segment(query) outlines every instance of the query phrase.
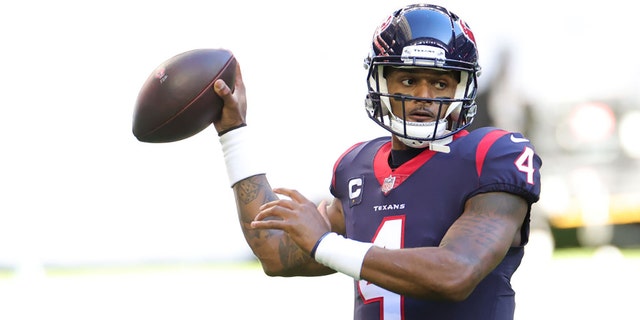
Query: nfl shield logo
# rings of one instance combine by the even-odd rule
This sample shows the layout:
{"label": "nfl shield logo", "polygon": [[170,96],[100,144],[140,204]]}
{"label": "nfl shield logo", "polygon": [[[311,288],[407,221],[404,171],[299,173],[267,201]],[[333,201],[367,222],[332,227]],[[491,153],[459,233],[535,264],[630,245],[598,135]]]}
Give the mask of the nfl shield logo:
{"label": "nfl shield logo", "polygon": [[386,194],[394,188],[396,177],[390,175],[389,177],[385,178],[383,184],[381,188],[382,192]]}

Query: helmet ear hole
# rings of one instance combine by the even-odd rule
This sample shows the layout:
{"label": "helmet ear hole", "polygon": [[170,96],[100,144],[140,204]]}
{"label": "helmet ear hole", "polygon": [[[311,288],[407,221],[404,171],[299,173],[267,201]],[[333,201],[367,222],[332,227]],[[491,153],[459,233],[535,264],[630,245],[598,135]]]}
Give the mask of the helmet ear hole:
{"label": "helmet ear hole", "polygon": [[474,103],[473,105],[469,106],[466,110],[464,117],[465,124],[469,124],[472,122],[476,115],[477,111],[477,104]]}
{"label": "helmet ear hole", "polygon": [[459,108],[454,111],[450,114],[449,119],[451,122],[451,127],[452,128],[448,129],[453,131],[466,126],[467,125],[471,124],[477,112],[477,106],[475,103],[465,108]]}
{"label": "helmet ear hole", "polygon": [[374,117],[379,118],[386,115],[387,114],[386,110],[387,109],[382,107],[382,104],[380,98],[380,94],[372,92],[367,95],[367,96],[365,100],[365,106],[371,117]]}

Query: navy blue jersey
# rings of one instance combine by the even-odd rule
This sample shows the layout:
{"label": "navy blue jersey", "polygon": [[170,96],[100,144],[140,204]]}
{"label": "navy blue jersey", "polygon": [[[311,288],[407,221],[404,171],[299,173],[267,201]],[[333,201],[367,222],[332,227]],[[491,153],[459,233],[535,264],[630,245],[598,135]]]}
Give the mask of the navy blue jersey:
{"label": "navy blue jersey", "polygon": [[[450,153],[440,153],[426,149],[412,159],[395,169],[391,168],[388,161],[391,149],[390,137],[384,137],[355,145],[344,153],[335,165],[331,188],[332,194],[341,201],[344,211],[347,237],[389,248],[404,248],[438,246],[447,230],[462,213],[467,199],[481,193],[492,192],[507,192],[523,197],[531,205],[539,199],[541,161],[530,142],[519,134],[492,128],[482,128],[470,132],[464,131],[457,134],[449,145]],[[529,214],[522,228],[522,246],[511,248],[502,262],[482,281],[464,302],[449,302],[420,300],[395,294],[363,280],[354,282],[355,292],[354,319],[407,319],[479,319],[513,319],[515,305],[514,294],[510,284],[510,279],[522,260],[524,246],[528,240],[529,226]]]}

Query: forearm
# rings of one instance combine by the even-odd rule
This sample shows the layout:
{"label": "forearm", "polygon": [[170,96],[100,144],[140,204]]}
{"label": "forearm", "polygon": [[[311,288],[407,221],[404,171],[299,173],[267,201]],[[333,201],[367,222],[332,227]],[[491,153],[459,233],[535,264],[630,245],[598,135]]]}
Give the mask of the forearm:
{"label": "forearm", "polygon": [[260,261],[266,274],[276,276],[320,275],[334,272],[317,263],[294,243],[284,231],[273,229],[253,229],[250,225],[259,211],[260,206],[277,198],[264,174],[260,174],[240,181],[233,186],[237,207],[238,216],[242,231],[247,242],[253,252]]}
{"label": "forearm", "polygon": [[327,274],[324,267],[318,264],[294,243],[286,233],[280,230],[272,229],[255,229],[250,226],[260,211],[261,206],[278,198],[272,189],[264,173],[264,169],[258,155],[256,153],[258,140],[246,126],[241,126],[219,136],[221,143],[230,184],[233,189],[236,201],[238,217],[245,240],[261,263],[264,271],[267,275],[280,276],[309,275]]}
{"label": "forearm", "polygon": [[259,211],[259,207],[264,204],[277,198],[271,189],[270,185],[264,174],[260,174],[240,181],[233,186],[236,201],[238,217],[243,234],[248,245],[264,266],[267,273],[272,269],[278,269],[279,264],[283,268],[285,268],[285,263],[282,258],[283,254],[280,250],[286,251],[291,246],[282,246],[281,243],[285,242],[286,235],[282,232],[278,230],[262,230],[252,229],[250,225]]}
{"label": "forearm", "polygon": [[317,261],[357,280],[362,280],[398,294],[424,299],[431,299],[459,301],[467,297],[473,289],[479,280],[472,277],[480,277],[475,271],[475,265],[460,255],[440,247],[427,247],[404,249],[388,249],[369,243],[352,240],[333,233],[328,233],[320,239],[311,253]]}
{"label": "forearm", "polygon": [[248,244],[253,248],[260,245],[260,243],[272,238],[270,230],[255,230],[250,227],[250,223],[252,222],[259,211],[259,207],[264,204],[277,198],[271,189],[269,183],[264,174],[253,176],[240,181],[233,186],[237,209],[238,216],[242,231]]}
{"label": "forearm", "polygon": [[428,247],[409,249],[387,249],[374,247],[367,253],[361,272],[361,277],[366,280],[390,291],[403,295],[422,299],[460,301],[465,299],[471,292],[480,279],[479,275],[474,273],[474,264],[464,260],[458,255],[438,247]]}

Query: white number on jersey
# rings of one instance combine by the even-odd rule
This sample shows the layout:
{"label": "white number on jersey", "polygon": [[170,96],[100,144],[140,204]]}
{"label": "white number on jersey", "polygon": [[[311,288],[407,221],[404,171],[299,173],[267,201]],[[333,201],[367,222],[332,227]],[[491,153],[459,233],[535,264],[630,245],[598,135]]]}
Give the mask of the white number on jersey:
{"label": "white number on jersey", "polygon": [[534,151],[530,147],[526,147],[521,154],[515,162],[515,164],[519,171],[527,174],[527,183],[532,184],[534,183],[533,176],[535,170],[533,166],[533,161]]}
{"label": "white number on jersey", "polygon": [[[364,280],[358,281],[358,289],[365,303],[380,303],[383,315],[382,319],[389,320],[401,319],[402,296],[379,287]],[[394,216],[385,218],[379,227],[377,232],[372,241],[376,246],[383,247],[389,249],[398,249],[403,248],[404,242],[404,226],[405,216]]]}

